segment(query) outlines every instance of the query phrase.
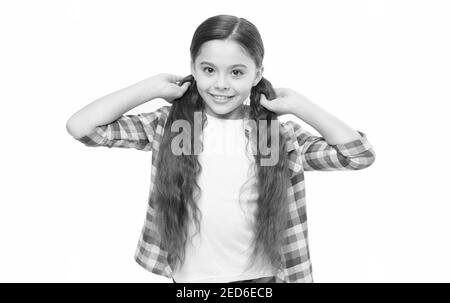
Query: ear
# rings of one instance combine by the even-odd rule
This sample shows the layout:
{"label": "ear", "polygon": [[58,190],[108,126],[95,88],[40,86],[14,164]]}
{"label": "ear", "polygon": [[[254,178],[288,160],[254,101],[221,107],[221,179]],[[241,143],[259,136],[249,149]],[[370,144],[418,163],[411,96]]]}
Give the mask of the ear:
{"label": "ear", "polygon": [[262,79],[264,70],[264,66],[263,66],[257,70],[255,80],[253,82],[253,86],[256,86],[259,82]]}

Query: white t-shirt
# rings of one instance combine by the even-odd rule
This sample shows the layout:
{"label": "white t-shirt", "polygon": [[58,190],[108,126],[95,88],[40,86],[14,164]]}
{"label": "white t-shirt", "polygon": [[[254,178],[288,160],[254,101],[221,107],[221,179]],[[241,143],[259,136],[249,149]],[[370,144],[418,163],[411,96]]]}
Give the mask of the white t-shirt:
{"label": "white t-shirt", "polygon": [[[201,226],[199,234],[192,220],[190,224],[188,240],[186,246],[186,257],[185,262],[181,268],[175,268],[172,275],[175,281],[191,283],[200,282],[227,282],[259,278],[273,275],[272,267],[262,263],[259,258],[252,267],[248,268],[251,253],[253,249],[250,245],[253,237],[254,212],[257,206],[256,201],[257,195],[254,159],[250,149],[250,144],[245,136],[243,120],[220,119],[207,114],[207,123],[203,131],[203,152],[198,156],[202,169],[197,182],[202,192],[197,204],[202,214],[200,218]],[[242,186],[241,201],[238,200]]]}

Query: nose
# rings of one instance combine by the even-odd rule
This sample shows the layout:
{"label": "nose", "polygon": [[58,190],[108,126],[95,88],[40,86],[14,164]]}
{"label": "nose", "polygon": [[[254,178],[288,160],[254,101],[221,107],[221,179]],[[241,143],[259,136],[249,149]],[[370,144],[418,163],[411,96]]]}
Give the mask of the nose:
{"label": "nose", "polygon": [[228,82],[227,84],[226,76],[225,76],[221,75],[223,76],[218,76],[218,79],[216,83],[215,88],[219,90],[228,89],[229,87]]}

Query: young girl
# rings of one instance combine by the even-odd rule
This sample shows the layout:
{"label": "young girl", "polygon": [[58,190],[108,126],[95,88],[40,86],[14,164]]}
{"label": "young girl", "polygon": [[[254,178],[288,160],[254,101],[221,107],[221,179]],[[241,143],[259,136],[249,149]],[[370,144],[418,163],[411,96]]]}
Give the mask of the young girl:
{"label": "young girl", "polygon": [[[262,76],[264,51],[263,43],[256,27],[246,19],[228,15],[218,15],[205,20],[195,31],[190,48],[191,58],[191,75],[184,77],[167,74],[159,74],[97,100],[78,111],[67,121],[67,130],[75,138],[88,146],[100,146],[130,148],[152,152],[152,178],[146,218],[134,259],[148,271],[171,278],[175,282],[313,282],[309,251],[304,182],[304,171],[319,170],[359,170],[369,166],[375,161],[375,153],[363,132],[354,130],[301,95],[290,89],[274,89],[269,81]],[[123,115],[131,109],[155,98],[163,98],[171,104],[153,112],[134,115]],[[293,114],[319,131],[323,137],[313,135],[293,121],[278,124],[278,115]],[[270,143],[269,154],[263,143]]]}

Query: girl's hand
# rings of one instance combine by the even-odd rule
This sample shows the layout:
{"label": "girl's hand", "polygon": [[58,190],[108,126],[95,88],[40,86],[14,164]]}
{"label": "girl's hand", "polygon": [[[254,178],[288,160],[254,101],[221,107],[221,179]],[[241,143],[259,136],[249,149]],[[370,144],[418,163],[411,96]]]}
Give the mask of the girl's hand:
{"label": "girl's hand", "polygon": [[152,77],[151,84],[155,89],[157,96],[157,98],[161,98],[166,100],[167,102],[172,103],[175,99],[179,98],[184,95],[188,88],[191,82],[187,82],[180,86],[175,82],[181,81],[185,77],[170,74],[166,73],[162,73]]}
{"label": "girl's hand", "polygon": [[307,98],[303,96],[291,89],[287,88],[276,88],[275,91],[277,97],[271,100],[267,100],[265,95],[261,94],[260,100],[260,104],[269,110],[276,113],[277,115],[294,114],[301,107],[304,102],[311,102]]}

